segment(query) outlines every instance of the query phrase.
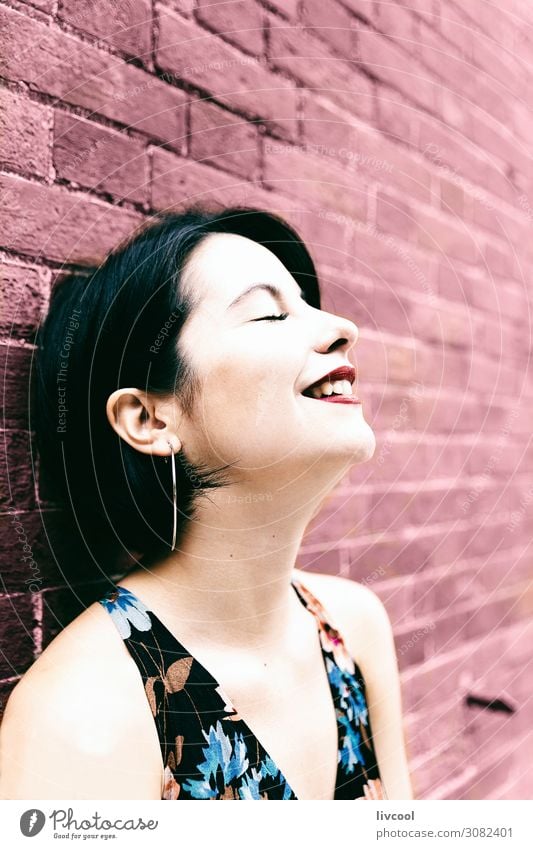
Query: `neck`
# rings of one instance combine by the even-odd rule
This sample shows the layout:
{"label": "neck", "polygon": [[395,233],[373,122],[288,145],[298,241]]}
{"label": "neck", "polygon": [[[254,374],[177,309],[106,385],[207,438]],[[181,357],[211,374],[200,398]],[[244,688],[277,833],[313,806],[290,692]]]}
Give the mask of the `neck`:
{"label": "neck", "polygon": [[236,485],[213,491],[202,501],[195,520],[191,522],[178,550],[164,558],[134,573],[155,595],[161,613],[179,620],[181,633],[200,639],[208,633],[210,644],[217,644],[222,648],[255,650],[278,647],[285,642],[301,619],[303,608],[291,586],[296,560],[305,530],[327,493],[323,491],[314,497],[301,489],[297,498],[294,485],[255,488]]}

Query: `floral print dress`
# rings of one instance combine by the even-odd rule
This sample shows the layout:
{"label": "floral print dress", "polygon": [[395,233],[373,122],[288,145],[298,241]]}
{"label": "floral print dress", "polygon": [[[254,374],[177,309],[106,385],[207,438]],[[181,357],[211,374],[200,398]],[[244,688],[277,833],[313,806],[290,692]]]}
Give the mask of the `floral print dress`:
{"label": "floral print dress", "polygon": [[[268,753],[243,720],[220,685],[135,594],[124,587],[116,585],[99,601],[109,613],[140,672],[160,741],[164,767],[163,800],[294,800],[298,798]],[[322,653],[337,718],[338,743],[337,768],[334,799],[368,800],[385,798],[376,759],[362,673],[347,651],[339,632],[328,623],[325,610],[316,597],[294,578],[292,584],[300,600],[316,618]]]}

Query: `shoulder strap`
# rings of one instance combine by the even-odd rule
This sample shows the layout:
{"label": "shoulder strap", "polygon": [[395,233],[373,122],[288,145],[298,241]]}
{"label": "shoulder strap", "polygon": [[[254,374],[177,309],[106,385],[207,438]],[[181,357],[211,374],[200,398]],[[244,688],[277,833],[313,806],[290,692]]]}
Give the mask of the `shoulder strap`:
{"label": "shoulder strap", "polygon": [[[165,631],[161,633],[154,626],[157,621],[143,602],[129,590],[118,585],[98,601],[107,610],[119,632],[130,655],[137,666],[143,682],[145,692],[157,729],[164,763],[166,764],[168,749],[173,743],[168,727],[166,704],[166,698],[168,687],[168,671],[165,654],[168,656],[169,647],[164,645]],[[172,659],[176,660],[176,651],[172,649]],[[183,659],[186,666],[188,659]]]}

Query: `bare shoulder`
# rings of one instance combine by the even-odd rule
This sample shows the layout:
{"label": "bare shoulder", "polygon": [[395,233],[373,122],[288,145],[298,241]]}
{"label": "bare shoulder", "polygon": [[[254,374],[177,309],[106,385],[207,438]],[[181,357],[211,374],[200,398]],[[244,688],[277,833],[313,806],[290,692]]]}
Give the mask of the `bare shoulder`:
{"label": "bare shoulder", "polygon": [[[95,602],[88,607],[68,625],[53,639],[23,676],[12,693],[28,692],[38,685],[45,693],[48,687],[73,686],[83,682],[87,683],[106,679],[106,675],[111,671],[123,680],[128,677],[129,663],[129,656],[121,638],[107,613],[99,603]],[[100,688],[94,688],[95,694],[101,692]]]}
{"label": "bare shoulder", "polygon": [[[109,615],[99,603],[95,602],[73,621],[51,642],[18,683],[9,697],[0,730],[0,785],[2,798],[160,798],[161,767],[156,757],[158,753],[156,731],[139,673]],[[131,747],[132,735],[140,744]]]}
{"label": "bare shoulder", "polygon": [[381,607],[382,603],[377,594],[366,585],[351,579],[325,573],[311,572],[293,569],[294,575],[313,592],[313,587],[320,590],[341,605],[345,599],[349,605],[353,605],[354,601],[364,609],[368,607],[371,613],[373,607]]}
{"label": "bare shoulder", "polygon": [[331,616],[332,624],[339,629],[349,651],[355,659],[363,664],[371,657],[376,663],[376,640],[380,637],[383,644],[390,646],[392,631],[390,619],[384,604],[378,595],[368,586],[353,580],[323,573],[313,573],[295,569],[294,574],[318,599]]}
{"label": "bare shoulder", "polygon": [[370,587],[345,578],[321,574],[313,574],[295,570],[296,576],[324,605],[333,625],[338,628],[349,653],[360,667],[365,683],[366,695],[372,726],[374,745],[380,770],[380,775],[386,799],[413,799],[413,792],[408,763],[403,726],[401,688],[392,625],[384,603]]}

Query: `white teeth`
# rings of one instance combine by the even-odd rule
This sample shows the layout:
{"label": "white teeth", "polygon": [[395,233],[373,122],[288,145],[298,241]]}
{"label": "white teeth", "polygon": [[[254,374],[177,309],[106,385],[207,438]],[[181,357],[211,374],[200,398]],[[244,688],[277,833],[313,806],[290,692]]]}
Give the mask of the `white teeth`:
{"label": "white teeth", "polygon": [[316,398],[320,398],[324,396],[331,396],[332,394],[353,395],[351,384],[349,380],[339,380],[331,382],[327,380],[310,390],[312,397]]}

